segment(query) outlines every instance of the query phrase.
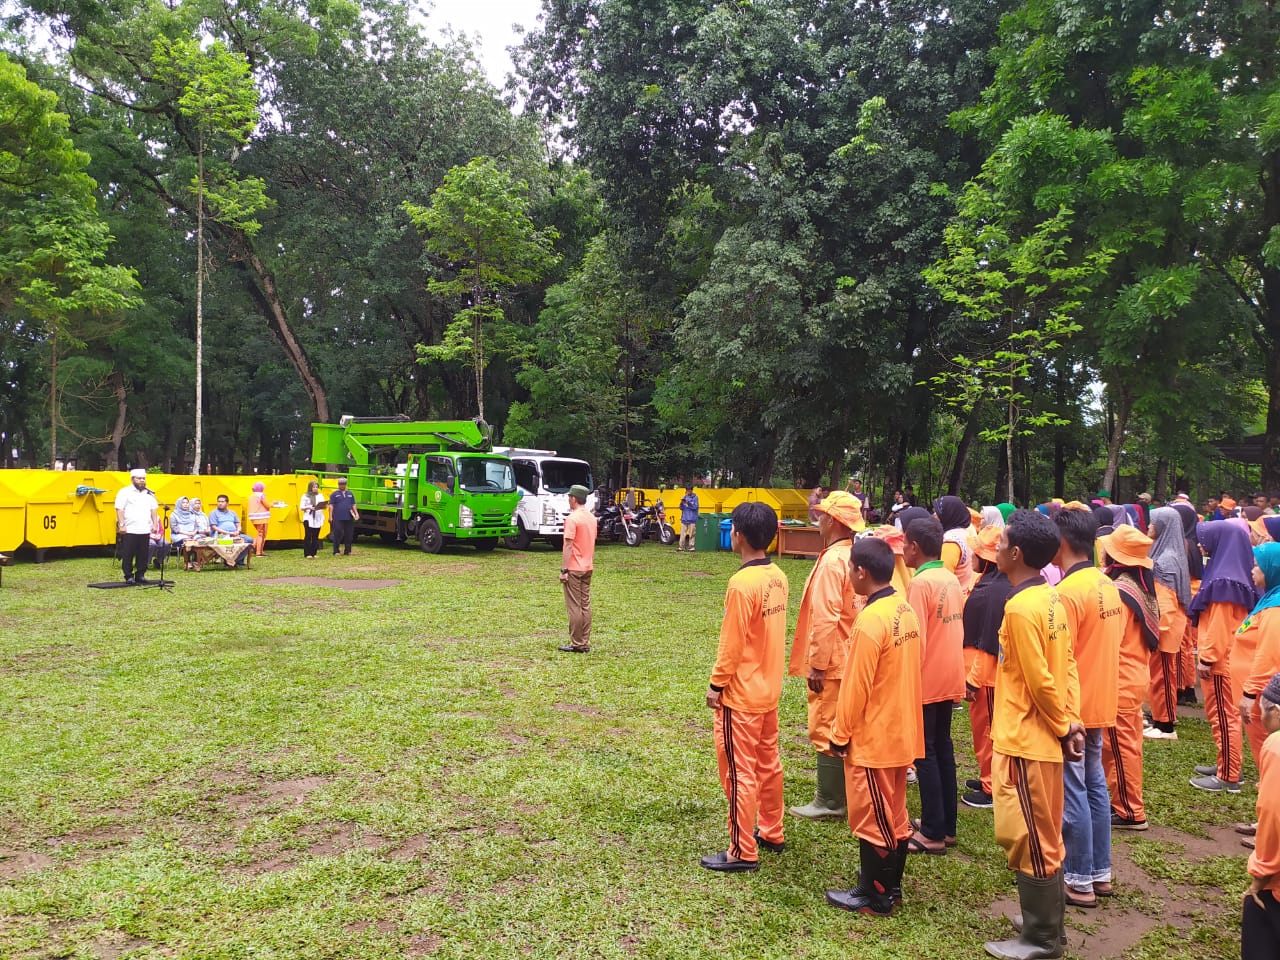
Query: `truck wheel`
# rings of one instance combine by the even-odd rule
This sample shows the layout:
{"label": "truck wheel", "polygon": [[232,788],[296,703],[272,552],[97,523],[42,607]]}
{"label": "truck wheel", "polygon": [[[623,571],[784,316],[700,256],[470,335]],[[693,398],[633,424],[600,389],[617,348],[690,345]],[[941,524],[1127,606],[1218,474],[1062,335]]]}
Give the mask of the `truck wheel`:
{"label": "truck wheel", "polygon": [[557,535],[547,536],[547,541],[553,550],[563,550],[564,539],[563,536]]}
{"label": "truck wheel", "polygon": [[676,538],[673,527],[670,524],[662,523],[659,529],[659,539],[661,544],[666,545],[672,544]]}
{"label": "truck wheel", "polygon": [[482,538],[471,541],[477,552],[490,552],[498,545],[498,538]]}
{"label": "truck wheel", "polygon": [[388,532],[384,531],[379,533],[380,540],[384,543],[391,544],[395,544],[397,541],[397,534],[393,532]]}
{"label": "truck wheel", "polygon": [[641,541],[640,531],[635,527],[628,527],[625,531],[625,541],[628,546],[639,546]]}
{"label": "truck wheel", "polygon": [[513,536],[506,537],[507,546],[513,549],[522,550],[527,550],[530,546],[532,542],[532,535],[524,528],[521,520],[517,517],[517,533]]}
{"label": "truck wheel", "polygon": [[442,550],[443,540],[438,523],[433,517],[425,517],[418,525],[418,538],[422,551],[429,554],[437,554]]}

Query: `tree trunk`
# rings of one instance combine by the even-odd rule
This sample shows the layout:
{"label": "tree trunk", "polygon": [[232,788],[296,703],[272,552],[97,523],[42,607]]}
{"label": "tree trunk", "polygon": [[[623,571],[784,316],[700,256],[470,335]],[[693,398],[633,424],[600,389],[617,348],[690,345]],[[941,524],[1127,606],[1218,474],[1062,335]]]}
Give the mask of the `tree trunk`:
{"label": "tree trunk", "polygon": [[311,401],[317,422],[330,422],[330,408],[325,388],[314,371],[305,352],[293,333],[273,275],[245,237],[239,236],[246,249],[245,261],[249,267],[246,277],[247,290],[263,312],[268,322],[268,329],[297,373]]}
{"label": "tree trunk", "polygon": [[114,398],[116,402],[117,413],[111,436],[108,458],[107,469],[114,471],[123,469],[120,456],[127,418],[127,393],[122,373],[117,369],[111,374],[110,381]]}
{"label": "tree trunk", "polygon": [[1269,492],[1280,491],[1280,337],[1273,337],[1266,359],[1267,378],[1269,387],[1266,431],[1264,436],[1261,469],[1261,481],[1263,490]]}
{"label": "tree trunk", "polygon": [[1015,502],[1007,498],[1008,464],[1002,444],[1000,449],[994,456],[996,467],[996,481],[994,487],[994,498],[996,502]]}
{"label": "tree trunk", "polygon": [[51,433],[50,438],[50,456],[49,469],[56,469],[57,449],[57,425],[58,415],[57,392],[58,342],[57,333],[57,324],[55,320],[52,326],[51,343],[50,416]]}
{"label": "tree trunk", "polygon": [[980,405],[975,404],[965,425],[964,431],[957,447],[955,460],[947,484],[947,494],[958,496],[962,485],[972,445],[977,436],[980,410]]}
{"label": "tree trunk", "polygon": [[1013,503],[1015,499],[1014,487],[1015,483],[1015,472],[1013,454],[1013,434],[1016,420],[1014,405],[1010,400],[1008,407],[1008,414],[1007,431],[1005,439],[1005,456],[1007,469],[1006,486],[1006,502]]}
{"label": "tree trunk", "polygon": [[197,191],[197,237],[196,318],[195,343],[195,395],[193,473],[198,475],[202,472],[203,380],[203,310],[204,250],[203,227],[204,223],[203,208],[203,132],[199,137]]}
{"label": "tree trunk", "polygon": [[1108,450],[1107,463],[1101,485],[1103,489],[1115,492],[1115,483],[1118,473],[1118,462],[1133,402],[1132,394],[1128,388],[1122,388],[1114,404],[1114,416],[1111,435],[1108,441]]}
{"label": "tree trunk", "polygon": [[1168,458],[1162,456],[1158,461],[1153,493],[1154,498],[1163,501],[1168,500],[1168,481],[1170,466]]}

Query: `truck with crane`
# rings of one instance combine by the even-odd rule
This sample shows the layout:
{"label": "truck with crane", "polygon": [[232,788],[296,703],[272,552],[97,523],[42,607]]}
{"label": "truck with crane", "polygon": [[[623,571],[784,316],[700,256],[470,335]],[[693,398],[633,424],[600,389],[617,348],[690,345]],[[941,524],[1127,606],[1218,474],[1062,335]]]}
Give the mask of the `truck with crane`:
{"label": "truck with crane", "polygon": [[520,498],[510,457],[493,451],[490,426],[482,420],[414,421],[404,417],[343,417],[338,424],[313,423],[312,459],[323,486],[331,489],[338,476],[345,477],[359,512],[356,534],[377,534],[386,542],[416,541],[424,552],[436,554],[448,543],[469,543],[482,552],[494,549],[501,539],[518,533],[512,517]]}

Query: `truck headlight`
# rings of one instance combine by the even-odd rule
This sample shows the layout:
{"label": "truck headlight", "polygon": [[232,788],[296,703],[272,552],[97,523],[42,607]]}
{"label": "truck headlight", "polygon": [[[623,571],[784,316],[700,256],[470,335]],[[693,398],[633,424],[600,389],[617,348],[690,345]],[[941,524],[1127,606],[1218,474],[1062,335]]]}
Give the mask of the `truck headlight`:
{"label": "truck headlight", "polygon": [[553,506],[549,503],[544,503],[542,513],[542,524],[555,524],[557,521],[557,515]]}
{"label": "truck headlight", "polygon": [[474,515],[472,509],[465,505],[461,505],[459,509],[459,526],[463,528],[472,528],[474,525]]}

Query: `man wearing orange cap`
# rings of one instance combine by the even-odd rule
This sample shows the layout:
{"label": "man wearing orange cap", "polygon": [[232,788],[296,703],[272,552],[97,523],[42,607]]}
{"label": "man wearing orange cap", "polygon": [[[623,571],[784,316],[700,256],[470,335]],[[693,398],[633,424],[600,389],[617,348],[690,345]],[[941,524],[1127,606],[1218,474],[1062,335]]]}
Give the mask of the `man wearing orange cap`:
{"label": "man wearing orange cap", "polygon": [[832,724],[854,623],[862,603],[851,585],[849,558],[853,534],[864,527],[860,501],[848,491],[833,491],[813,507],[824,545],[804,586],[789,666],[789,674],[806,678],[808,705],[808,732],[817,754],[816,791],[812,803],[789,808],[792,814],[805,819],[839,819],[847,816],[843,761],[831,752]]}
{"label": "man wearing orange cap", "polygon": [[1004,611],[1004,605],[1011,587],[1007,578],[995,565],[996,552],[1003,526],[1003,520],[999,526],[988,526],[979,530],[971,545],[972,563],[977,578],[963,611],[966,687],[965,698],[969,703],[969,714],[973,745],[979,768],[979,779],[966,781],[967,792],[961,798],[967,806],[989,809],[992,805],[991,769],[992,765],[991,720],[999,645],[998,634]]}
{"label": "man wearing orange cap", "polygon": [[1112,809],[1112,829],[1144,830],[1148,828],[1143,799],[1143,732],[1141,708],[1150,682],[1150,653],[1159,648],[1160,616],[1150,558],[1151,538],[1132,526],[1124,525],[1115,528],[1114,532],[1098,538],[1098,545],[1104,553],[1104,570],[1118,589],[1124,610],[1121,616],[1122,630],[1117,678],[1117,702],[1116,723],[1103,737],[1103,762],[1107,777]]}

